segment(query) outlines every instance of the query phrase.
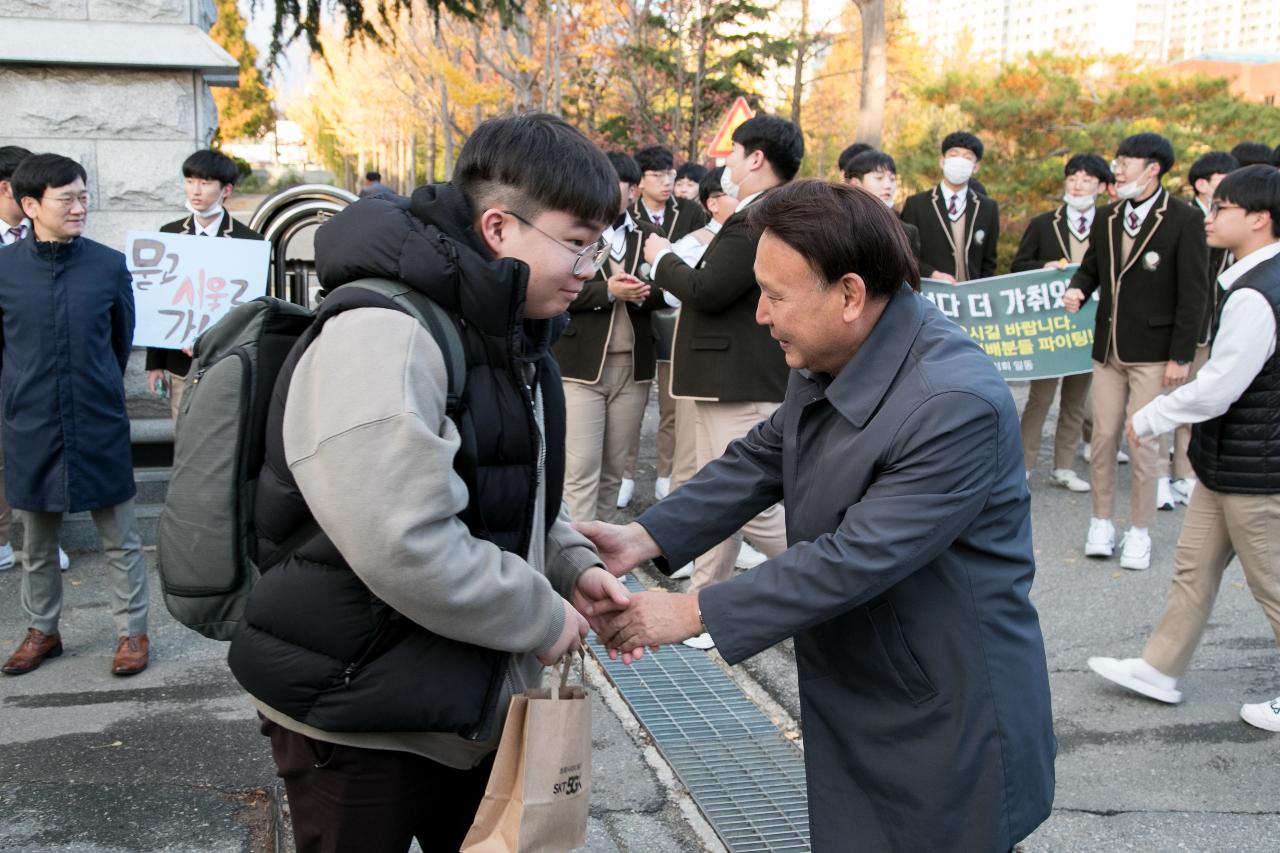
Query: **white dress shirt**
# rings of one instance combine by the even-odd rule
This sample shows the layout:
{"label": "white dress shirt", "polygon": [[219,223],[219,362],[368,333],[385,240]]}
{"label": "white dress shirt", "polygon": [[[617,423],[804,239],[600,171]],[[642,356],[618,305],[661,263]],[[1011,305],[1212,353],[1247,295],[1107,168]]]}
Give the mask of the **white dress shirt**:
{"label": "white dress shirt", "polygon": [[[967,204],[967,199],[969,187],[967,182],[958,192],[952,192],[944,183],[940,183],[939,187],[943,195],[943,207],[948,216],[951,221],[955,221],[964,215]],[[956,213],[952,214],[949,210],[953,196],[956,201]]]}
{"label": "white dress shirt", "polygon": [[[8,245],[17,242],[21,239],[25,239],[31,228],[30,220],[23,218],[16,226],[0,218],[0,245]],[[21,237],[15,237],[10,231],[15,227],[19,229],[21,233]]]}
{"label": "white dress shirt", "polygon": [[218,227],[222,221],[222,217],[220,216],[206,226],[201,224],[198,217],[192,216],[193,235],[198,236],[202,236],[218,237]]}
{"label": "white dress shirt", "polygon": [[[1124,229],[1131,237],[1136,235],[1140,230],[1154,204],[1162,195],[1163,189],[1159,189],[1145,201],[1135,206],[1132,200],[1126,202],[1122,214],[1122,221]],[[1136,224],[1131,227],[1129,213],[1136,213]]]}
{"label": "white dress shirt", "polygon": [[1220,286],[1227,292],[1219,329],[1213,343],[1210,358],[1192,381],[1163,396],[1158,397],[1133,415],[1133,429],[1140,438],[1166,433],[1181,425],[1200,423],[1222,415],[1242,395],[1276,351],[1276,326],[1274,312],[1268,300],[1258,291],[1250,289],[1232,292],[1231,288],[1246,272],[1280,254],[1280,240],[1259,249],[1237,262],[1219,277]]}

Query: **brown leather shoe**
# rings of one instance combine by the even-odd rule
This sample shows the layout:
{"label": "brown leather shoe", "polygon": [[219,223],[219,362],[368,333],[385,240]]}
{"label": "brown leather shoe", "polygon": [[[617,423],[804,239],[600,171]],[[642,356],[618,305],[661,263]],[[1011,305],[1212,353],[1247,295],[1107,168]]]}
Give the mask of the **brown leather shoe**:
{"label": "brown leather shoe", "polygon": [[59,633],[45,634],[33,628],[29,628],[26,636],[18,648],[6,662],[1,671],[10,675],[24,674],[38,668],[46,658],[53,658],[62,654],[63,650]]}
{"label": "brown leather shoe", "polygon": [[149,641],[146,634],[120,637],[113,661],[112,671],[113,675],[124,676],[133,675],[141,672],[147,667],[149,658]]}

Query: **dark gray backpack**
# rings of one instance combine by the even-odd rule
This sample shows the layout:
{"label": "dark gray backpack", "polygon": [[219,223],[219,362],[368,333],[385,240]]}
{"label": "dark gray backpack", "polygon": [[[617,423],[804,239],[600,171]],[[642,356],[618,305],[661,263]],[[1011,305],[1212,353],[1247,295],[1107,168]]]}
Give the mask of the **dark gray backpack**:
{"label": "dark gray backpack", "polygon": [[[263,297],[234,308],[196,340],[194,360],[175,428],[174,461],[164,509],[159,520],[157,554],[165,602],[171,614],[181,623],[212,639],[230,640],[261,567],[270,567],[317,533],[313,527],[305,527],[269,555],[259,555],[253,520],[256,481],[262,466],[267,415],[276,379],[290,352],[317,319],[317,313],[279,299]],[[385,296],[395,307],[414,317],[429,331],[445,356],[448,379],[448,415],[453,416],[464,389],[466,373],[465,350],[451,316],[434,301],[402,284],[384,279],[364,279],[341,286],[335,294],[354,287]]]}

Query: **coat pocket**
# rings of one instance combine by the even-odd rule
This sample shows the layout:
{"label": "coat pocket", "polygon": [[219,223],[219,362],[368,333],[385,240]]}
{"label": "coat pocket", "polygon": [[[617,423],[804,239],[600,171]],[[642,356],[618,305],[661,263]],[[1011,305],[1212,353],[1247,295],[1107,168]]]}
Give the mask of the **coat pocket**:
{"label": "coat pocket", "polygon": [[1157,317],[1152,317],[1148,319],[1148,325],[1151,327],[1163,327],[1173,325],[1175,319],[1171,316],[1159,316]]}
{"label": "coat pocket", "polygon": [[869,616],[882,652],[902,683],[904,689],[914,704],[921,704],[937,695],[937,691],[923,671],[908,645],[891,602],[885,601],[870,609]]}

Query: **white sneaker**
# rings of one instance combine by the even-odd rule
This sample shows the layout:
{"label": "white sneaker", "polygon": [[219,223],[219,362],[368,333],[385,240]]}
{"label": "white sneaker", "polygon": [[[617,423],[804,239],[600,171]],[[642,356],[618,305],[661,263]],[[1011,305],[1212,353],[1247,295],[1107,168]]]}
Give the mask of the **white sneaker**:
{"label": "white sneaker", "polygon": [[1116,458],[1118,464],[1127,464],[1130,462],[1130,458],[1128,454],[1123,450],[1118,450]]}
{"label": "white sneaker", "polygon": [[678,580],[690,578],[693,574],[694,570],[694,563],[691,561],[682,566],[671,574],[670,578]]}
{"label": "white sneaker", "polygon": [[1157,483],[1157,509],[1163,511],[1173,510],[1175,507],[1175,502],[1170,479],[1166,477],[1160,477]]}
{"label": "white sneaker", "polygon": [[1085,555],[1091,557],[1111,557],[1114,551],[1115,537],[1115,529],[1113,523],[1108,519],[1091,518],[1089,530],[1084,550]]}
{"label": "white sneaker", "polygon": [[1150,535],[1147,529],[1131,527],[1124,536],[1121,543],[1122,551],[1120,559],[1120,566],[1125,569],[1136,570],[1146,570],[1150,567],[1151,547]]}
{"label": "white sneaker", "polygon": [[715,643],[709,634],[705,632],[697,636],[682,641],[683,645],[696,649],[703,650],[709,650],[715,647]]}
{"label": "white sneaker", "polygon": [[16,563],[15,553],[11,543],[6,543],[0,547],[0,571],[7,570],[13,568]]}
{"label": "white sneaker", "polygon": [[70,566],[70,559],[68,554],[59,545],[58,553],[60,570],[64,572],[69,570]]}
{"label": "white sneaker", "polygon": [[671,477],[658,477],[655,482],[655,500],[662,500],[670,494]]}
{"label": "white sneaker", "polygon": [[1170,704],[1179,704],[1182,700],[1182,693],[1177,689],[1177,680],[1156,670],[1140,658],[1132,659],[1118,659],[1107,657],[1090,657],[1087,662],[1092,670],[1112,682],[1149,698]]}
{"label": "white sneaker", "polygon": [[1188,505],[1197,482],[1195,478],[1184,478],[1171,481],[1170,486],[1174,502],[1177,504]]}
{"label": "white sneaker", "polygon": [[755,549],[748,543],[744,540],[735,561],[735,567],[741,569],[748,570],[757,567],[768,559],[764,554]]}
{"label": "white sneaker", "polygon": [[1280,697],[1270,701],[1254,704],[1245,704],[1241,707],[1240,716],[1245,722],[1258,728],[1273,732],[1280,732]]}
{"label": "white sneaker", "polygon": [[1083,443],[1083,449],[1081,455],[1085,462],[1091,462],[1091,445],[1087,443]]}
{"label": "white sneaker", "polygon": [[635,480],[625,478],[621,480],[618,496],[616,502],[616,507],[620,509],[628,507],[631,501],[635,488]]}
{"label": "white sneaker", "polygon": [[1052,472],[1052,479],[1056,484],[1074,492],[1089,492],[1091,489],[1090,484],[1082,478],[1072,469],[1057,469]]}

